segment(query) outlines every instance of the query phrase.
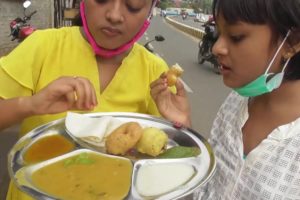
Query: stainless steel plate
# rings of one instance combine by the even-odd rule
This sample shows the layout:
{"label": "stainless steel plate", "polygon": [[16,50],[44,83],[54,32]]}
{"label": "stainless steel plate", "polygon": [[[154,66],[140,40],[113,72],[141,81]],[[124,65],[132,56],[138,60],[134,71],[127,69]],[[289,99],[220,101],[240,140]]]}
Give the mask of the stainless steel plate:
{"label": "stainless steel plate", "polygon": [[[212,175],[215,169],[215,158],[212,150],[208,142],[198,133],[191,129],[185,128],[176,128],[169,122],[160,118],[154,117],[149,115],[132,113],[108,112],[110,113],[97,113],[87,114],[88,116],[93,117],[112,116],[124,122],[130,122],[134,121],[139,123],[143,126],[147,126],[156,127],[166,132],[169,138],[168,143],[169,147],[178,145],[194,147],[198,147],[201,149],[201,153],[198,157],[175,159],[155,159],[143,156],[143,155],[136,157],[127,157],[133,162],[132,182],[131,189],[126,199],[131,199],[135,200],[139,199],[177,199],[185,196],[191,193],[196,189],[202,186],[207,182]],[[105,154],[105,149],[98,148],[84,141],[74,137],[65,131],[65,119],[60,119],[39,127],[33,130],[20,139],[13,147],[9,154],[8,161],[8,168],[10,176],[19,188],[30,195],[38,199],[56,199],[47,194],[43,193],[31,183],[30,176],[31,172],[43,164],[39,163],[28,165],[23,161],[23,154],[26,150],[29,147],[42,137],[53,134],[58,134],[64,136],[71,141],[76,143],[75,151],[87,149]],[[143,166],[148,166],[170,164],[177,164],[183,163],[187,165],[192,166],[195,172],[192,178],[183,185],[165,193],[153,196],[144,196],[139,193],[137,189],[137,175]],[[19,174],[28,174],[21,178]],[[43,161],[43,163],[49,163],[51,161]]]}

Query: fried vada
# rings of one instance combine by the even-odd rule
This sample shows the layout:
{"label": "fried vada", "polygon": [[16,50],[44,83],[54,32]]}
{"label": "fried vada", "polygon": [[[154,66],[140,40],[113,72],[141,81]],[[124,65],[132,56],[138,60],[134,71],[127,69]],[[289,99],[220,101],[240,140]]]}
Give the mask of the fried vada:
{"label": "fried vada", "polygon": [[143,129],[142,137],[141,138],[138,142],[136,146],[138,152],[146,154],[154,157],[158,155],[162,152],[166,145],[168,140],[168,138],[167,134],[163,131],[157,128],[153,127],[148,127]]}
{"label": "fried vada", "polygon": [[124,155],[128,152],[127,151],[134,147],[140,138],[141,138],[143,130],[141,126],[136,122],[130,122],[123,124],[113,131],[107,138],[105,144],[107,153],[113,154],[114,155]]}
{"label": "fried vada", "polygon": [[171,67],[167,72],[166,77],[167,75],[167,82],[168,86],[172,86],[175,85],[175,84],[177,80],[177,78],[181,76],[184,70],[176,63],[176,64]]}

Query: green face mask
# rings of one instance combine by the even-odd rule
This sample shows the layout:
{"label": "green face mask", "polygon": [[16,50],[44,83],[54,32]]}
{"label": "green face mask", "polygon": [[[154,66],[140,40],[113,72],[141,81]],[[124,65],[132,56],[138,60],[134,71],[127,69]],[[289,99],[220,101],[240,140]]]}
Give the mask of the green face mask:
{"label": "green face mask", "polygon": [[290,59],[288,59],[285,63],[283,68],[281,72],[276,74],[272,73],[268,73],[274,61],[289,35],[290,31],[288,31],[284,39],[280,45],[272,59],[267,68],[264,74],[258,77],[258,78],[242,87],[238,88],[234,88],[235,91],[242,96],[249,97],[253,97],[268,93],[279,87],[281,85],[284,75],[284,71]]}

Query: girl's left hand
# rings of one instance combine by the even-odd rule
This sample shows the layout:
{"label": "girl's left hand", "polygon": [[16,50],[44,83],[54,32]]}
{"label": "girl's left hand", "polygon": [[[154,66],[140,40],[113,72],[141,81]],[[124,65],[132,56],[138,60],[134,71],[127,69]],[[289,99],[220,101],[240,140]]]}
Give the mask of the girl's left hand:
{"label": "girl's left hand", "polygon": [[175,122],[180,123],[188,127],[192,126],[191,125],[190,114],[190,108],[184,87],[182,83],[182,82],[177,79],[175,87],[176,87],[177,91],[177,93],[175,94],[171,92],[167,85],[167,82],[166,73],[163,73],[160,77],[160,78],[155,81],[151,83],[150,88],[151,86],[151,95],[155,102],[161,115],[165,118],[171,121]]}

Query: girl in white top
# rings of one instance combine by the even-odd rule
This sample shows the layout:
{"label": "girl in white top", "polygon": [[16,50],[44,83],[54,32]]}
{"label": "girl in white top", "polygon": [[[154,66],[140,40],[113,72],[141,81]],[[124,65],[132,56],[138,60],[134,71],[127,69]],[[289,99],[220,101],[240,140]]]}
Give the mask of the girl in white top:
{"label": "girl in white top", "polygon": [[[217,57],[220,64],[224,84],[234,90],[229,96],[221,107],[212,126],[210,142],[215,152],[217,163],[216,173],[206,185],[194,193],[194,199],[231,200],[257,199],[292,200],[300,199],[300,52],[300,0],[214,0],[213,9],[219,33],[219,37],[213,48],[213,52]],[[166,77],[163,73],[159,79],[151,84],[151,93],[159,108],[160,112],[165,118],[190,126],[190,111],[186,95],[181,82],[176,82],[177,94],[172,94],[166,84]]]}

